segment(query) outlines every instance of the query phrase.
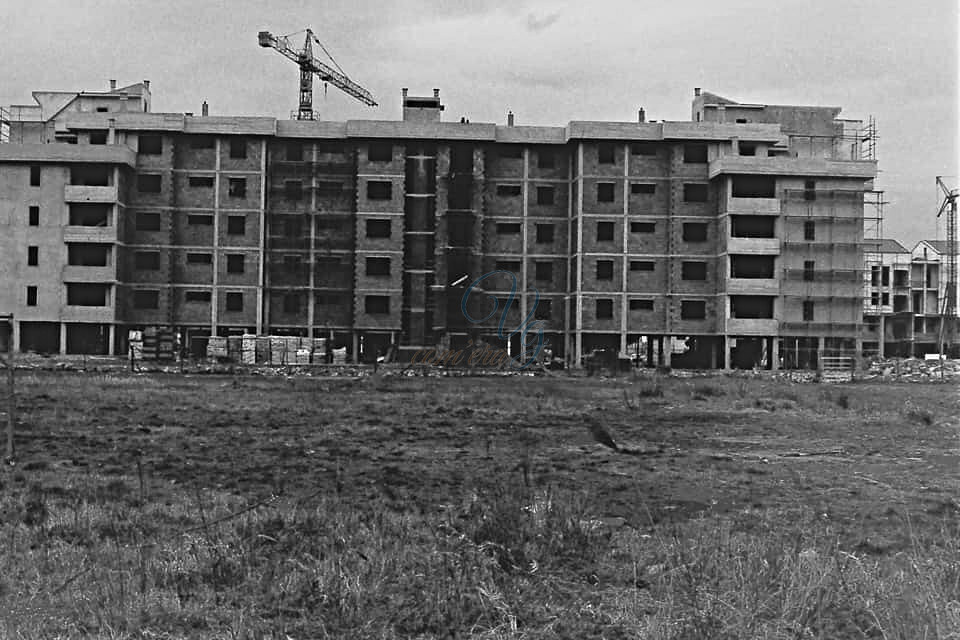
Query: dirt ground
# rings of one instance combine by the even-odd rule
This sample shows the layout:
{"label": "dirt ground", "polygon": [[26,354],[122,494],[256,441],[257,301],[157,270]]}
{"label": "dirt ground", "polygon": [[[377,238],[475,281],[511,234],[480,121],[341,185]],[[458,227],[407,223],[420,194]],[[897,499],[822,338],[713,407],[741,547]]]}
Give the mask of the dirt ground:
{"label": "dirt ground", "polygon": [[[837,526],[850,546],[866,553],[893,554],[916,537],[934,533],[960,510],[960,394],[954,384],[859,383],[842,385],[798,384],[778,380],[722,377],[690,379],[643,377],[613,380],[579,377],[436,378],[375,376],[355,379],[18,372],[18,466],[24,471],[55,468],[67,473],[141,475],[154,498],[176,485],[222,490],[254,500],[271,494],[337,493],[358,501],[377,501],[393,511],[435,511],[492,485],[514,483],[590,490],[598,517],[640,528],[671,526],[701,514],[813,513]],[[610,432],[622,451],[599,444],[588,427],[592,423]]]}

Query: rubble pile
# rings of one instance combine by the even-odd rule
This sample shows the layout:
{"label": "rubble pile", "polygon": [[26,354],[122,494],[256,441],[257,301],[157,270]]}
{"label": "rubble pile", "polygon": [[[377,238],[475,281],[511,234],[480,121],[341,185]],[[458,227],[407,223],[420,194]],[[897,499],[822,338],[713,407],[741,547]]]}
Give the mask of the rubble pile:
{"label": "rubble pile", "polygon": [[916,358],[908,358],[906,359],[877,359],[871,362],[863,377],[865,379],[896,379],[906,381],[934,381],[939,379],[960,376],[960,360],[927,360]]}

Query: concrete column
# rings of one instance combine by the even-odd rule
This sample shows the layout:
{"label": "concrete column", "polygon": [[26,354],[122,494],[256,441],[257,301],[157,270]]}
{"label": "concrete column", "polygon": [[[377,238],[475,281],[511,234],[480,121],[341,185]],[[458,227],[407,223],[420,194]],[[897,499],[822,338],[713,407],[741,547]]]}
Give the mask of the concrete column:
{"label": "concrete column", "polygon": [[579,143],[577,149],[578,156],[577,169],[578,174],[576,179],[578,184],[576,209],[577,221],[576,229],[577,239],[575,256],[577,260],[577,272],[573,274],[576,279],[575,288],[576,321],[575,338],[575,367],[580,368],[583,354],[582,345],[583,300],[582,296],[583,252],[583,203],[584,199],[583,190],[583,143]]}
{"label": "concrete column", "polygon": [[711,342],[710,357],[710,361],[709,365],[710,369],[717,369],[718,354],[718,350],[721,343],[719,338],[714,338]]}
{"label": "concrete column", "polygon": [[663,363],[665,367],[670,367],[672,362],[672,336],[665,336],[661,339],[663,343]]}
{"label": "concrete column", "polygon": [[771,342],[771,346],[769,350],[771,361],[771,370],[775,371],[778,370],[780,365],[779,360],[780,356],[779,351],[779,340],[777,336],[770,337]]}
{"label": "concrete column", "polygon": [[720,352],[722,361],[722,366],[723,370],[730,370],[730,357],[729,336],[721,336]]}
{"label": "concrete column", "polygon": [[879,325],[878,329],[879,333],[878,348],[878,354],[880,358],[885,358],[885,316],[881,314],[879,317]]}
{"label": "concrete column", "polygon": [[219,290],[217,286],[219,278],[219,240],[218,236],[220,211],[219,207],[221,176],[220,172],[221,162],[221,141],[218,137],[215,141],[215,172],[213,194],[214,192],[213,233],[213,246],[211,291],[210,320],[210,332],[211,336],[217,335],[217,330],[219,310],[218,297]]}
{"label": "concrete column", "polygon": [[[522,222],[521,226],[522,232],[521,239],[522,243],[521,254],[521,272],[518,276],[520,280],[518,287],[519,291],[520,314],[521,322],[527,317],[528,309],[527,279],[528,269],[528,254],[529,222],[528,218],[529,200],[529,148],[524,147],[522,154],[523,161],[521,190],[522,206]],[[520,348],[522,352],[525,346],[521,344]]]}
{"label": "concrete column", "polygon": [[258,284],[257,289],[257,301],[256,334],[261,336],[264,332],[265,319],[264,302],[265,272],[266,242],[266,216],[265,212],[267,183],[266,165],[267,161],[267,143],[265,138],[261,143],[261,164],[260,169],[261,191],[259,218]]}
{"label": "concrete column", "polygon": [[353,361],[355,364],[359,362],[359,332],[356,330],[352,330],[352,345]]}
{"label": "concrete column", "polygon": [[111,323],[108,330],[108,344],[107,355],[116,355],[116,325]]}
{"label": "concrete column", "polygon": [[[316,227],[314,215],[317,209],[316,171],[311,170],[310,187],[311,200],[309,220],[310,229],[308,235],[310,242],[308,257],[308,266],[309,270],[307,300],[307,317],[308,329],[307,334],[312,340],[315,336],[314,328],[315,320],[315,270],[314,266],[315,260],[315,231]],[[315,166],[317,159],[317,144],[313,142],[311,159]]]}
{"label": "concrete column", "polygon": [[60,323],[60,347],[59,351],[61,355],[65,355],[67,352],[67,327],[66,323]]}
{"label": "concrete column", "polygon": [[11,342],[10,348],[11,352],[18,353],[21,351],[20,346],[20,321],[14,320],[12,323],[11,334],[10,338]]}
{"label": "concrete column", "polygon": [[629,270],[628,247],[630,229],[629,214],[629,204],[630,184],[629,180],[630,144],[625,142],[623,149],[624,157],[624,167],[622,187],[623,191],[623,211],[621,282],[621,332],[620,340],[622,353],[626,353],[628,338],[628,325],[629,303],[628,274]]}
{"label": "concrete column", "polygon": [[657,336],[657,365],[662,366],[664,362],[663,336]]}
{"label": "concrete column", "polygon": [[653,351],[653,336],[646,336],[647,339],[646,344],[646,362],[647,366],[654,366]]}

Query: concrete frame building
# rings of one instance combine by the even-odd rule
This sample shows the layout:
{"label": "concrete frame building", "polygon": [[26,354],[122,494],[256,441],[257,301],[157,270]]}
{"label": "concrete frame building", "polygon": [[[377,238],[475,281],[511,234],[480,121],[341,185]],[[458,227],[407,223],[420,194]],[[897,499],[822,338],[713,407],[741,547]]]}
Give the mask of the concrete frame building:
{"label": "concrete frame building", "polygon": [[[576,365],[593,349],[610,348],[661,364],[696,367],[811,366],[823,350],[859,351],[863,327],[864,193],[871,191],[877,165],[863,147],[858,122],[838,119],[840,108],[742,104],[695,89],[691,121],[635,122],[573,122],[557,127],[507,125],[442,121],[439,90],[428,96],[403,95],[403,120],[326,122],[218,116],[150,112],[149,82],[98,93],[36,92],[34,105],[5,112],[0,157],[0,278],[0,314],[13,313],[13,344],[20,350],[125,354],[127,330],[155,326],[176,327],[192,351],[201,354],[207,337],[247,332],[328,337],[367,362],[391,345],[405,358],[421,348],[443,345],[456,350],[479,338],[515,353],[521,350],[519,327],[528,316],[538,319],[555,354]],[[470,322],[460,305],[468,284],[498,269],[506,273],[486,278],[470,301]]]}
{"label": "concrete frame building", "polygon": [[870,355],[911,357],[940,352],[940,338],[950,338],[941,334],[947,287],[945,276],[946,240],[922,240],[910,251],[894,240],[884,239],[876,252],[871,249],[865,257],[870,267],[866,282],[864,319],[865,325],[864,349]]}

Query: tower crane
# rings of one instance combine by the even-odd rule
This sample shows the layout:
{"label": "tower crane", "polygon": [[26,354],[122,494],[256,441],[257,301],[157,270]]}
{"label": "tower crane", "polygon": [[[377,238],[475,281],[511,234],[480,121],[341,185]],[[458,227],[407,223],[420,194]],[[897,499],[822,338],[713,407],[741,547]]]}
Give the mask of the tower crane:
{"label": "tower crane", "polygon": [[[946,294],[943,307],[940,330],[940,345],[941,353],[945,353],[944,346],[948,349],[952,347],[955,336],[957,317],[957,295],[958,285],[957,262],[957,199],[960,195],[960,191],[948,188],[940,176],[936,176],[936,183],[945,196],[937,214],[938,218],[946,212],[946,245],[945,249],[946,267]],[[944,342],[944,333],[949,337]]]}
{"label": "tower crane", "polygon": [[[306,37],[303,48],[298,50],[291,45],[289,38],[303,32],[280,36],[275,36],[265,30],[258,33],[259,46],[267,48],[272,48],[299,65],[300,73],[299,103],[296,120],[315,120],[312,104],[313,100],[313,75],[316,74],[323,82],[332,84],[347,94],[369,106],[378,106],[370,92],[350,79],[333,59],[311,30],[305,29]],[[332,68],[314,57],[312,47],[315,42],[324,51],[336,68]]]}

